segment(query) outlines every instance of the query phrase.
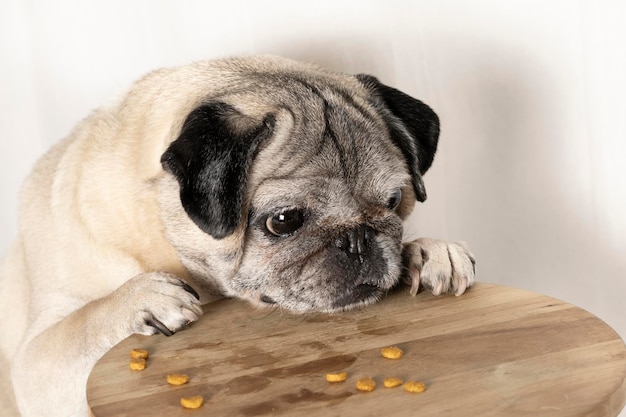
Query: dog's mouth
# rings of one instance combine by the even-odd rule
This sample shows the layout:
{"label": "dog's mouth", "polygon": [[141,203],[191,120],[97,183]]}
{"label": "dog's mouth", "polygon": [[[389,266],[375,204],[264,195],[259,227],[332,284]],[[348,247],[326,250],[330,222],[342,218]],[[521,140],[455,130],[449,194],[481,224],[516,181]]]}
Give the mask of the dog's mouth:
{"label": "dog's mouth", "polygon": [[376,285],[366,284],[359,284],[348,291],[343,295],[333,301],[331,310],[346,310],[354,308],[361,305],[365,305],[374,303],[378,301],[382,298],[386,291]]}
{"label": "dog's mouth", "polygon": [[[359,284],[346,292],[337,298],[333,299],[326,308],[318,308],[312,310],[331,312],[345,311],[364,305],[372,304],[379,301],[384,295],[388,291],[375,285],[367,284]],[[258,298],[259,304],[270,308],[280,306],[280,303],[270,296],[263,294]]]}

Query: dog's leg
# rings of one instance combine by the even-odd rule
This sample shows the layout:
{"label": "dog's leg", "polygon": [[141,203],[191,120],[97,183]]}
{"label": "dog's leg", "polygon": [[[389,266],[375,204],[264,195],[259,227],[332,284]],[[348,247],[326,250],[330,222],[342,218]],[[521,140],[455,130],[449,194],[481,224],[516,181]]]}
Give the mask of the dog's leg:
{"label": "dog's leg", "polygon": [[411,287],[410,293],[414,296],[418,292],[420,285],[430,289],[435,296],[452,290],[457,295],[461,295],[473,284],[475,273],[475,258],[463,242],[449,242],[427,238],[420,238],[403,245],[403,257],[405,265],[408,269],[407,278]]}
{"label": "dog's leg", "polygon": [[158,331],[169,335],[198,318],[202,313],[197,293],[180,279],[166,273],[154,272],[136,276],[107,296],[88,303],[38,334],[32,335],[29,341],[20,348],[12,369],[13,380],[17,402],[23,416],[88,416],[85,389],[89,373],[99,358],[117,343],[134,333],[150,335]]}

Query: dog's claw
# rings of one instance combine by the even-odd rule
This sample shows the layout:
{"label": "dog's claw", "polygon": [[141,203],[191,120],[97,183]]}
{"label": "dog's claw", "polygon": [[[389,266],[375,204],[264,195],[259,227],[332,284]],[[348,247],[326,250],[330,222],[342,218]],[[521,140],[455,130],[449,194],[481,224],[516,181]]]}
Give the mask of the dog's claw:
{"label": "dog's claw", "polygon": [[157,319],[153,317],[153,318],[146,320],[146,324],[154,328],[160,333],[167,337],[171,336],[175,333],[165,326],[162,322]]}
{"label": "dog's claw", "polygon": [[455,294],[457,296],[463,295],[462,294],[467,290],[468,280],[464,277],[459,280],[457,286],[458,284]]}
{"label": "dog's claw", "polygon": [[411,269],[409,272],[410,277],[411,281],[410,295],[412,296],[416,296],[419,291],[420,283],[420,271],[417,269]]}
{"label": "dog's claw", "polygon": [[196,290],[188,284],[184,282],[182,284],[183,289],[190,293],[191,294],[198,300],[200,300],[200,297]]}

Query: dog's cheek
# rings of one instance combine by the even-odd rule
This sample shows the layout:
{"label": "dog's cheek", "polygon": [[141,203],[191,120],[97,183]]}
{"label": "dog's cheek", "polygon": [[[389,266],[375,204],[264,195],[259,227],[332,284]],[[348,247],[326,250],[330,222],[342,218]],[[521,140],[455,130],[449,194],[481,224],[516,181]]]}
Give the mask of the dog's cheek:
{"label": "dog's cheek", "polygon": [[245,258],[236,273],[228,280],[227,285],[231,293],[230,295],[247,300],[257,305],[273,304],[261,300],[263,298],[274,301],[276,290],[275,292],[276,283],[273,278],[274,274],[268,264],[257,257],[250,259],[249,252],[243,257]]}
{"label": "dog's cheek", "polygon": [[259,268],[257,263],[257,268],[250,270],[244,266],[232,279],[229,284],[233,296],[246,300],[258,307],[276,307],[296,313],[302,313],[312,311],[318,311],[327,308],[329,296],[328,292],[320,289],[323,285],[318,281],[319,275],[314,279],[296,268],[291,268],[276,270],[269,268]]}

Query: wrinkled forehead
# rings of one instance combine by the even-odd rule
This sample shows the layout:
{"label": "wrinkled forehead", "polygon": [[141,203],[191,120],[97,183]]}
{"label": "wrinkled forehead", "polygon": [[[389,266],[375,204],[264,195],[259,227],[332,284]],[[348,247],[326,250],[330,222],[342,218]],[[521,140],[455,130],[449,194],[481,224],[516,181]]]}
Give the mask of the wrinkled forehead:
{"label": "wrinkled forehead", "polygon": [[271,209],[277,207],[277,201],[283,206],[304,206],[318,204],[342,204],[348,206],[356,202],[385,204],[393,190],[412,184],[403,156],[390,139],[387,129],[375,112],[366,107],[359,108],[332,95],[328,100],[307,99],[307,105],[284,112],[280,115],[272,140],[262,149],[253,164],[250,188],[253,207],[257,209]]}

